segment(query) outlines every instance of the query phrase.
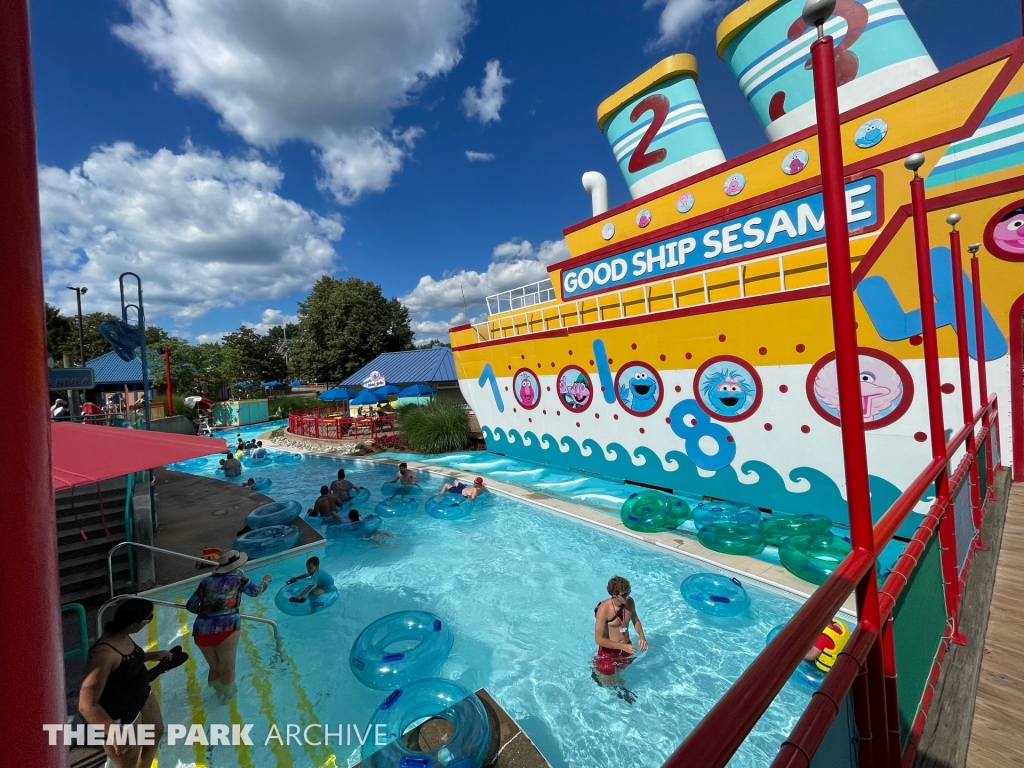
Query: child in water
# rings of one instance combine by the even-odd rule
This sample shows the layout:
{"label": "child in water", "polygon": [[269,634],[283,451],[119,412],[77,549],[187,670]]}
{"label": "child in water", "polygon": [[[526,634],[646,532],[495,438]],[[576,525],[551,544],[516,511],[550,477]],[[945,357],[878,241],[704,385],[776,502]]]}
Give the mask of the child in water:
{"label": "child in water", "polygon": [[307,595],[311,595],[315,607],[317,597],[324,595],[335,588],[334,580],[329,573],[320,569],[320,561],[318,557],[310,557],[306,563],[306,573],[287,580],[286,585],[290,585],[296,582],[307,578],[311,579],[310,584],[298,595],[289,598],[289,602],[300,603],[306,602]]}

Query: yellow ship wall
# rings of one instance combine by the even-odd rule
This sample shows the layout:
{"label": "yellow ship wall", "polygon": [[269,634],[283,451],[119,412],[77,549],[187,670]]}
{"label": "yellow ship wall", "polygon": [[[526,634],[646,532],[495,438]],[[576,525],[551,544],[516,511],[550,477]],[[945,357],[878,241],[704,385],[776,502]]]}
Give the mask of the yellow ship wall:
{"label": "yellow ship wall", "polygon": [[[842,524],[847,519],[834,379],[833,344],[823,232],[813,197],[820,193],[817,138],[812,128],[565,230],[571,258],[550,268],[558,300],[450,330],[461,389],[479,417],[490,451],[630,481],[789,512],[826,514]],[[999,397],[1003,464],[1021,445],[1021,314],[1024,298],[1024,45],[1016,42],[843,115],[843,139],[851,208],[851,228],[865,420],[875,515],[880,515],[929,461],[923,354],[906,155],[924,152],[945,422],[953,430],[963,423],[946,215],[960,213],[967,295],[971,297],[967,244],[979,242],[988,386]],[[967,334],[975,370],[974,312],[969,305]],[[972,369],[974,400],[978,402],[977,371]],[[1010,414],[1013,388],[1019,412]]]}

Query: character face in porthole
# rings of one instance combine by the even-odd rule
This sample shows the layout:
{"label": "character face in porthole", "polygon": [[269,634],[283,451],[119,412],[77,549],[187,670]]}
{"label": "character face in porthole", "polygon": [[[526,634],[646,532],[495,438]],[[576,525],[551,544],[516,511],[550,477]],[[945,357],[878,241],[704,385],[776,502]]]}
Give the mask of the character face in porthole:
{"label": "character face in porthole", "polygon": [[[907,370],[899,361],[884,352],[862,349],[859,356],[860,366],[860,395],[862,416],[867,429],[874,429],[893,423],[905,413],[913,397],[913,383]],[[819,414],[834,424],[839,424],[839,388],[834,352],[817,363],[808,375],[808,394],[812,405]]]}
{"label": "character face in porthole", "polygon": [[635,415],[644,415],[654,412],[660,405],[663,395],[663,387],[659,376],[654,369],[641,362],[628,363],[619,370],[615,380],[616,395],[621,405],[629,412]]}
{"label": "character face in porthole", "polygon": [[738,421],[750,416],[760,403],[762,390],[760,379],[753,367],[741,359],[729,356],[721,356],[708,361],[697,370],[694,383],[695,395],[703,410],[713,417],[723,421]]}
{"label": "character face in porthole", "polygon": [[592,384],[589,375],[579,367],[573,366],[568,366],[559,374],[557,385],[559,397],[565,407],[575,412],[585,411],[592,401]]}
{"label": "character face in porthole", "polygon": [[540,398],[540,386],[539,381],[534,373],[526,369],[522,369],[516,373],[513,381],[514,387],[514,395],[518,403],[523,407],[527,409],[531,409],[536,407]]}

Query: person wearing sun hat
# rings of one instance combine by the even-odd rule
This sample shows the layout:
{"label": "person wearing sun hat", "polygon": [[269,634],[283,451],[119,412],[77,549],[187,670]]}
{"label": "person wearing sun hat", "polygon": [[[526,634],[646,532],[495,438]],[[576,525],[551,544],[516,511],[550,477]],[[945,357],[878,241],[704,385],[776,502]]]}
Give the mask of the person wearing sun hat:
{"label": "person wearing sun hat", "polygon": [[208,681],[222,703],[230,701],[236,694],[235,673],[235,659],[239,640],[241,597],[242,593],[257,597],[265,591],[273,577],[265,575],[259,584],[252,582],[240,568],[248,561],[248,554],[229,549],[220,555],[217,566],[213,573],[202,580],[186,605],[188,611],[198,614],[193,627],[193,639],[210,666]]}

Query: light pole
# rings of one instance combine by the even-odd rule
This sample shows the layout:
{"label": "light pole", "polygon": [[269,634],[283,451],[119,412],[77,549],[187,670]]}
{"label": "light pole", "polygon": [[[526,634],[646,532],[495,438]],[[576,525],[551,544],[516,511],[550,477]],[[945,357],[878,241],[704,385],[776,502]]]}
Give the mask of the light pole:
{"label": "light pole", "polygon": [[79,335],[80,357],[80,365],[85,368],[84,345],[84,338],[83,321],[81,297],[87,293],[87,287],[73,287],[69,286],[68,289],[76,292],[78,325]]}

